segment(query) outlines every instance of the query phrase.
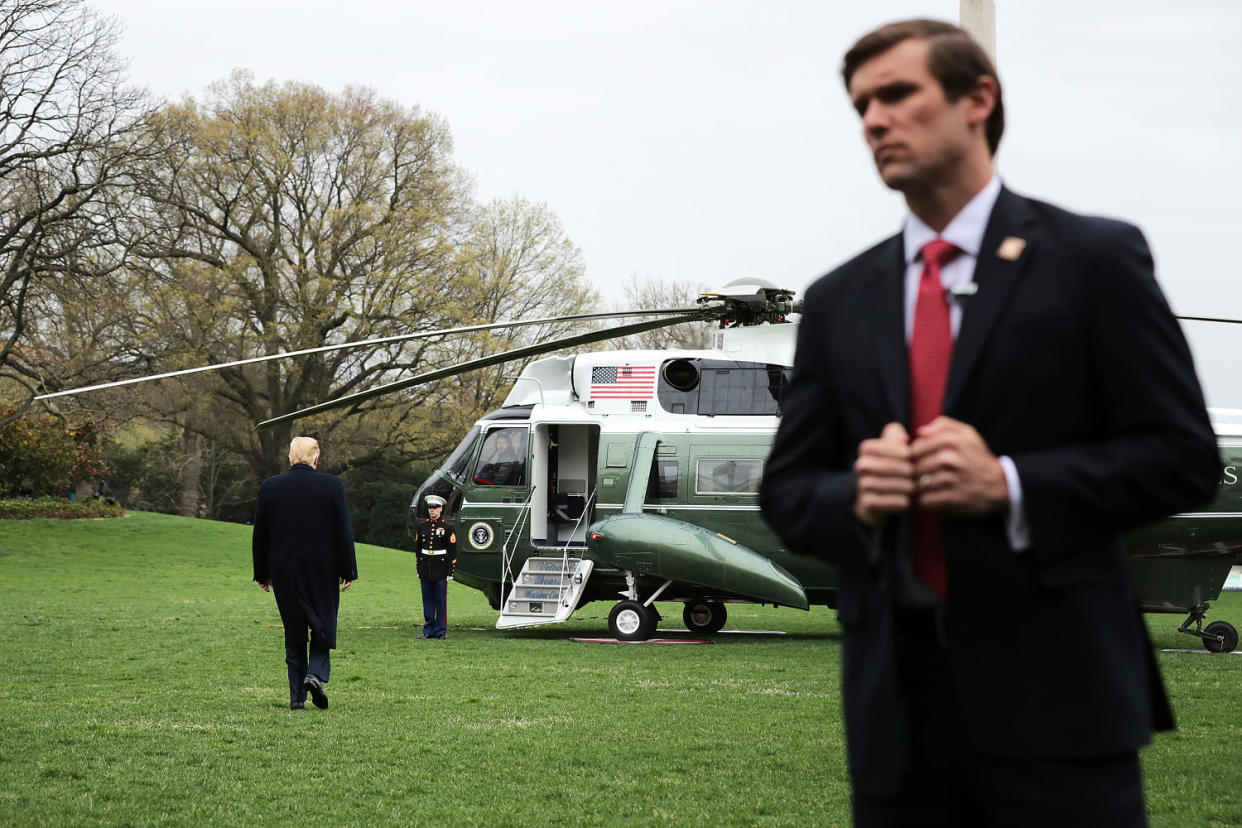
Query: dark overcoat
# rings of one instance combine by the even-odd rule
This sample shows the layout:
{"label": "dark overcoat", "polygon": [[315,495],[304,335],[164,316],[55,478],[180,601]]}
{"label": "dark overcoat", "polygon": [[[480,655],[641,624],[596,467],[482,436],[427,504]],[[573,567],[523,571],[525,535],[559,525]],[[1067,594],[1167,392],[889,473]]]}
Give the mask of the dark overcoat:
{"label": "dark overcoat", "polygon": [[[1173,721],[1135,595],[1122,533],[1210,500],[1221,468],[1216,443],[1186,342],[1154,278],[1151,255],[1141,233],[1129,224],[1074,214],[1002,189],[984,235],[974,276],[978,291],[965,303],[944,399],[944,414],[974,426],[995,455],[1011,457],[1018,471],[1032,546],[1018,553],[1010,546],[1003,515],[946,519],[948,581],[945,632],[964,719],[973,741],[985,754],[1026,759],[1105,756],[1135,750]],[[842,685],[851,768],[857,786],[868,793],[891,794],[901,777],[908,740],[895,660],[894,617],[911,576],[906,519],[891,520],[880,533],[865,532],[852,513],[857,483],[852,469],[861,440],[877,437],[888,422],[909,423],[909,379],[903,312],[904,244],[898,234],[817,281],[807,293],[791,382],[782,398],[783,416],[762,485],[761,502],[766,518],[792,549],[837,564],[839,615],[844,634]]]}
{"label": "dark overcoat", "polygon": [[326,647],[335,648],[340,579],[356,581],[357,571],[352,529],[343,482],[335,476],[317,471],[307,464],[295,464],[285,473],[268,478],[260,486],[252,539],[254,579],[261,583],[270,580],[286,626],[303,621]]}

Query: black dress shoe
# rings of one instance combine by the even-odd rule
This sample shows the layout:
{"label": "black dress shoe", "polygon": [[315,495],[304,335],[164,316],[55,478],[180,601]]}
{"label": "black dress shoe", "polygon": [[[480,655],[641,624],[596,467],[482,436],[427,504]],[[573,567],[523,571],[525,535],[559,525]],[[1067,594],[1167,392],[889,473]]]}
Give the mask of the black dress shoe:
{"label": "black dress shoe", "polygon": [[427,639],[432,638],[435,636],[431,636],[425,633],[421,633],[415,638],[420,639]]}
{"label": "black dress shoe", "polygon": [[305,705],[304,701],[290,701],[290,710],[305,710]]}
{"label": "black dress shoe", "polygon": [[321,680],[313,674],[307,674],[303,681],[303,685],[310,694],[312,701],[316,707],[323,709],[327,709],[329,705],[327,696],[324,690]]}

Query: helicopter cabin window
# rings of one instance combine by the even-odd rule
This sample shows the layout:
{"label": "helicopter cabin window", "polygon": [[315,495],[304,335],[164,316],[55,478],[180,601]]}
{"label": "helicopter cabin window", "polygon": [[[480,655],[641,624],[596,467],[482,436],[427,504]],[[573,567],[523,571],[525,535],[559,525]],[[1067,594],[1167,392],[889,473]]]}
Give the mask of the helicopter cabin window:
{"label": "helicopter cabin window", "polygon": [[698,359],[673,359],[665,362],[660,375],[658,398],[663,409],[674,414],[696,414],[706,416],[779,415],[781,391],[788,382],[790,369],[783,365],[740,361]]}
{"label": "helicopter cabin window", "polygon": [[717,494],[758,493],[762,476],[763,460],[750,458],[740,459],[724,459],[712,458],[698,460],[696,466],[696,492],[700,494]]}
{"label": "helicopter cabin window", "polygon": [[478,426],[474,426],[462,440],[445,462],[442,469],[446,474],[455,479],[461,481],[465,479],[467,469],[473,450],[477,443],[481,430]]}
{"label": "helicopter cabin window", "polygon": [[679,472],[679,464],[677,460],[662,459],[657,457],[653,461],[646,494],[646,500],[651,501],[665,499],[675,499],[677,495],[677,488]]}
{"label": "helicopter cabin window", "polygon": [[486,433],[473,478],[474,483],[482,485],[513,486],[525,485],[526,459],[526,448],[528,432],[527,428],[493,428]]}
{"label": "helicopter cabin window", "polygon": [[779,394],[783,370],[776,368],[744,366],[704,370],[702,376],[698,410],[700,414],[713,415],[774,415],[779,413]]}

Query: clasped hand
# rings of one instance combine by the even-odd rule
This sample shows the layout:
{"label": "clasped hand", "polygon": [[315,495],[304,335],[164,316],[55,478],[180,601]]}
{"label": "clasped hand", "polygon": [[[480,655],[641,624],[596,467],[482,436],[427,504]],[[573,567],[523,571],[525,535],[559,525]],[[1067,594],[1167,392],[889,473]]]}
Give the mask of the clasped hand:
{"label": "clasped hand", "polygon": [[855,516],[866,526],[878,527],[888,516],[906,511],[915,503],[928,510],[960,515],[980,515],[1008,508],[1008,487],[1001,463],[972,426],[945,416],[941,416],[918,429],[912,441],[902,424],[894,422],[886,425],[879,437],[862,441],[854,468],[857,479],[857,491],[854,507]]}

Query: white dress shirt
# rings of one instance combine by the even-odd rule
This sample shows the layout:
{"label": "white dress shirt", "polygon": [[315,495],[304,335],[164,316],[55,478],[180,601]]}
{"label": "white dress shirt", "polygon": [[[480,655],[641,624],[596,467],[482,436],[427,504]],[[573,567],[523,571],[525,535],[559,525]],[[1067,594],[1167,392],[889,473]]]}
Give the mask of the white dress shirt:
{"label": "white dress shirt", "polygon": [[[925,244],[939,237],[950,242],[962,252],[941,267],[941,280],[949,299],[951,329],[955,340],[960,329],[964,303],[973,292],[973,278],[985,231],[1001,187],[1001,180],[995,174],[981,191],[951,220],[939,235],[915,215],[908,215],[902,232],[906,267],[904,290],[905,334],[908,345],[912,335],[914,314],[923,268],[920,253]],[[1007,521],[1008,538],[1015,551],[1025,550],[1031,543],[1023,504],[1021,484],[1015,465],[1009,456],[1000,456],[1000,461],[1008,486],[1010,505]]]}

